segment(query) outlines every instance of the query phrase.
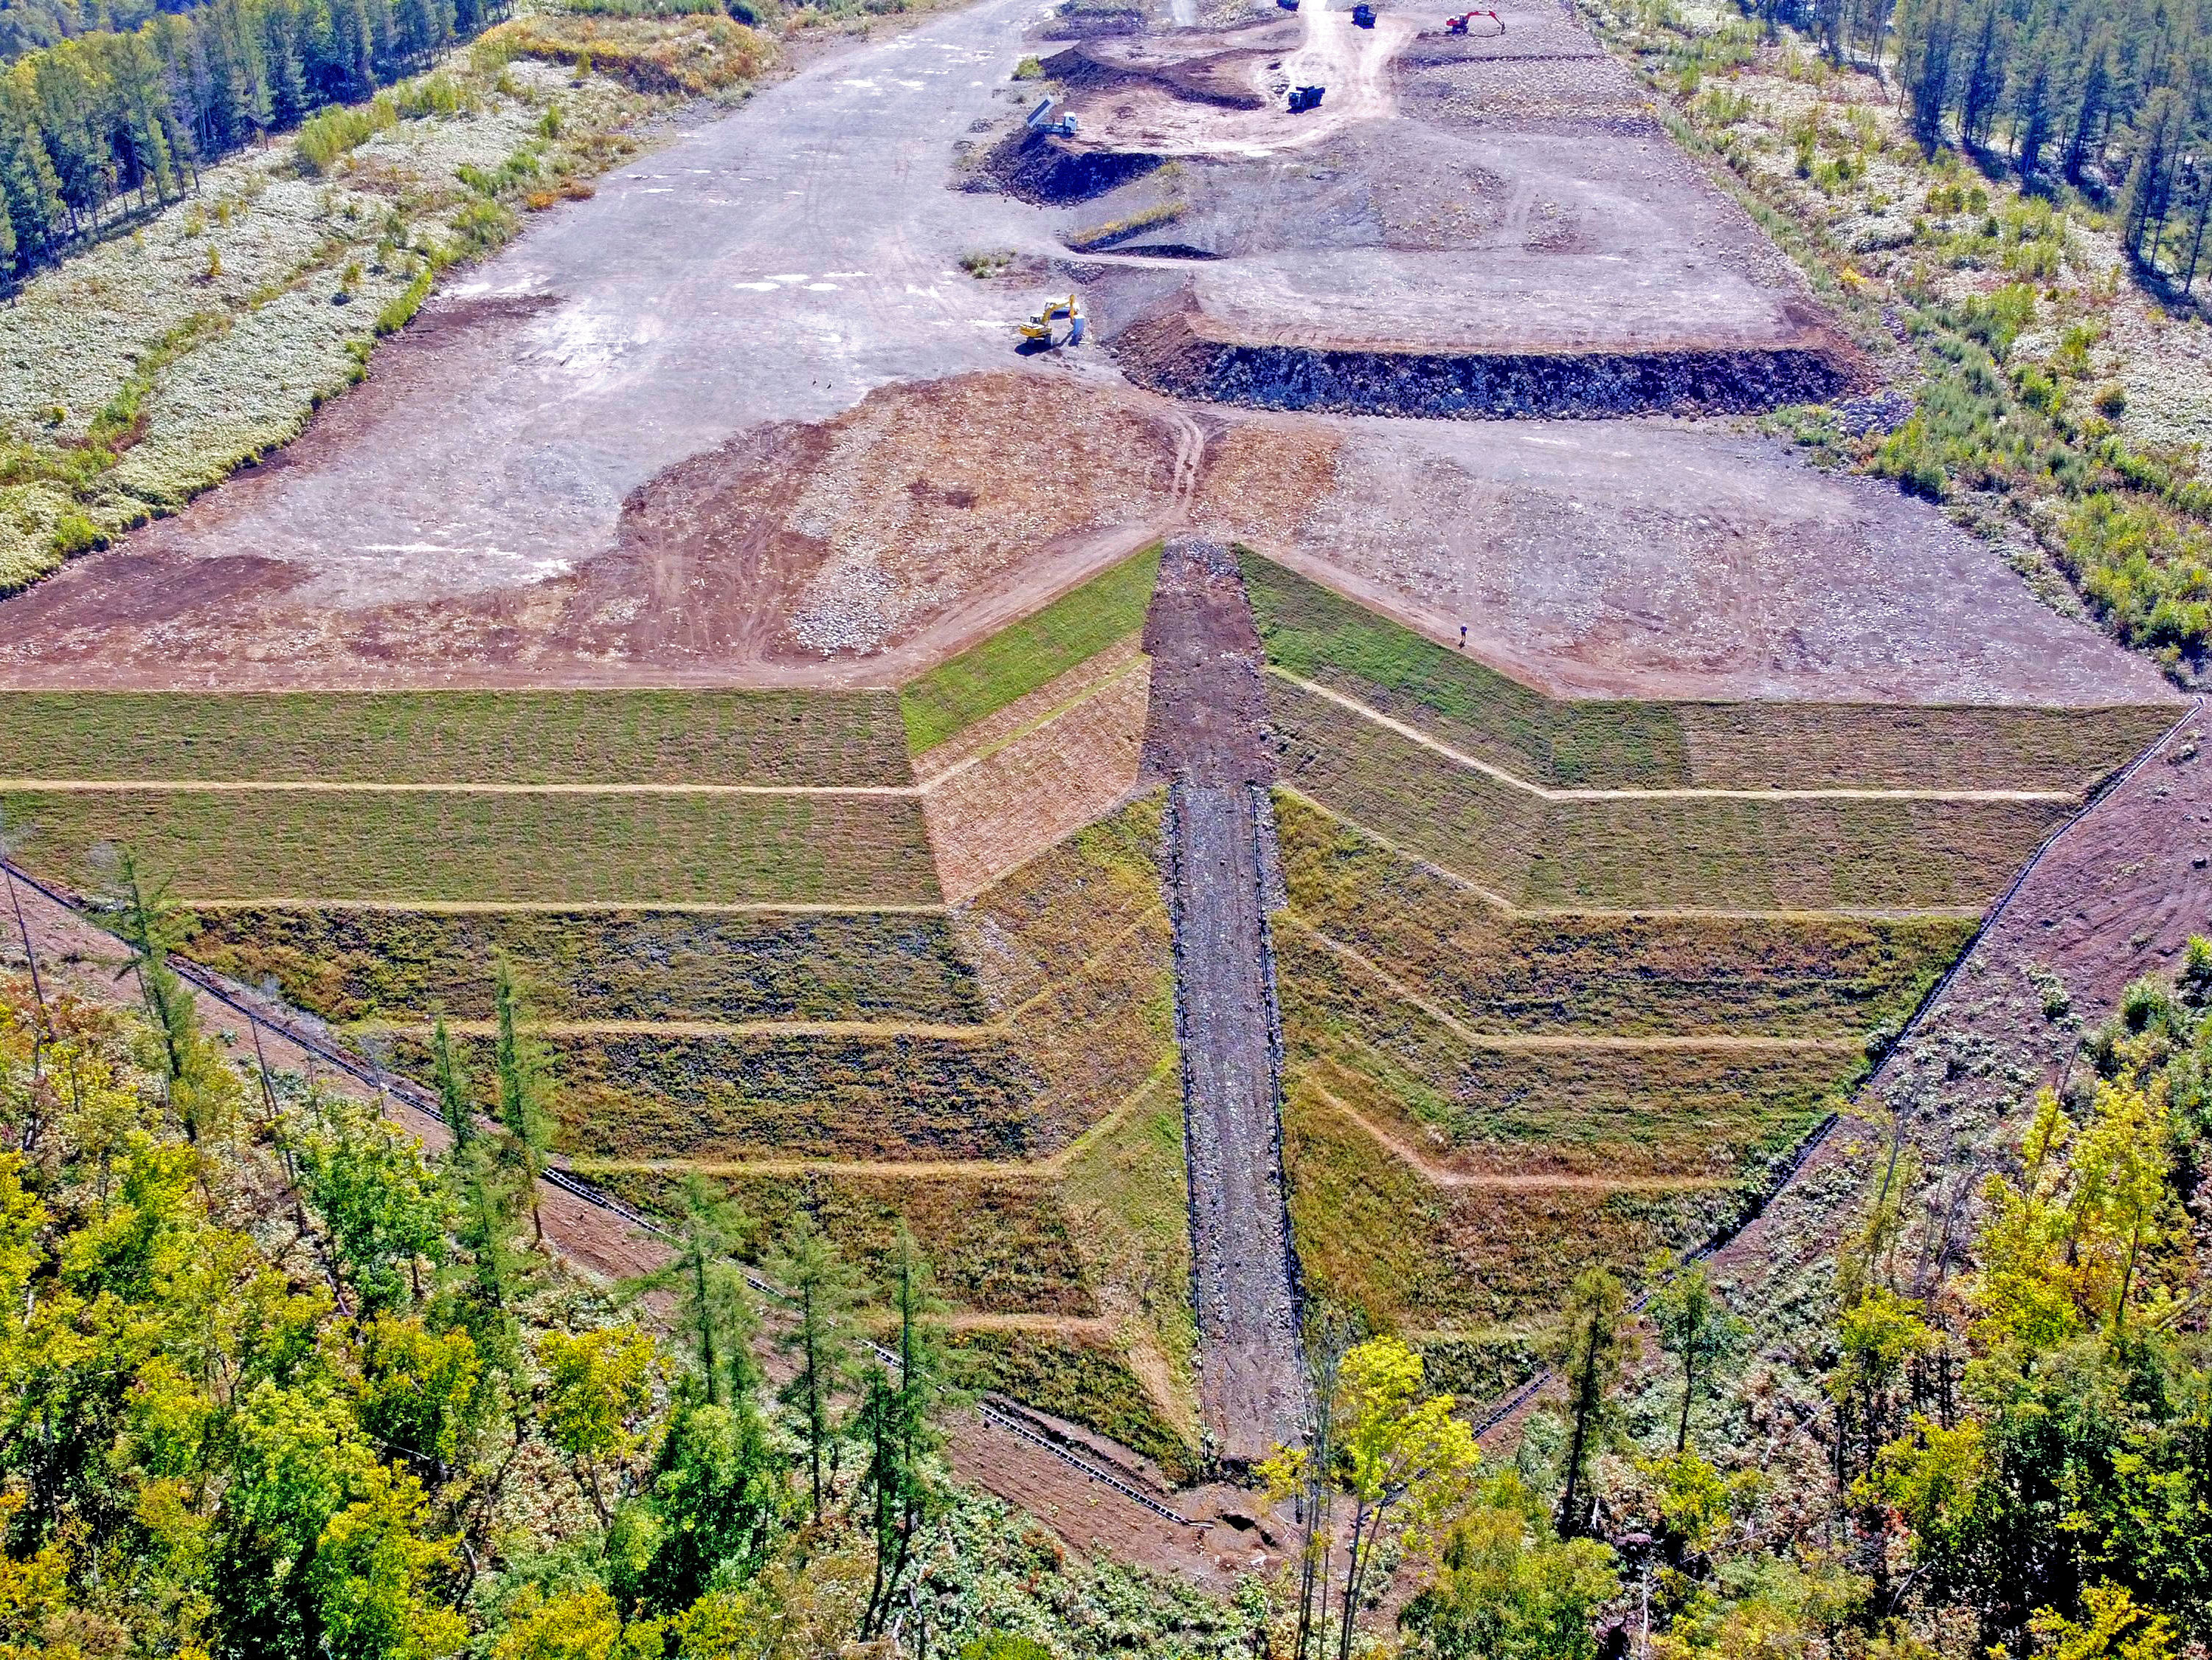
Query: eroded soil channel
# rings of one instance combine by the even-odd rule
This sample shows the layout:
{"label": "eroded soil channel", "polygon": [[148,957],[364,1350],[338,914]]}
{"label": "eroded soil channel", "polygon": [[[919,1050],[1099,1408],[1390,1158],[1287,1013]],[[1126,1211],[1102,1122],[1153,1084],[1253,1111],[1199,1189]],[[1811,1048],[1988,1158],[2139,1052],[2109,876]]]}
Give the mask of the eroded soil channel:
{"label": "eroded soil channel", "polygon": [[1165,840],[1174,939],[1176,1033],[1181,1049],[1202,1408],[1214,1456],[1231,1467],[1249,1467],[1297,1435],[1303,1418],[1296,1262],[1285,1202],[1279,1110],[1282,1032],[1267,913],[1282,900],[1279,853],[1267,789],[1274,772],[1264,723],[1260,644],[1235,558],[1219,544],[1182,538],[1168,544],[1143,642],[1154,660],[1145,746],[1146,769],[1170,785]]}

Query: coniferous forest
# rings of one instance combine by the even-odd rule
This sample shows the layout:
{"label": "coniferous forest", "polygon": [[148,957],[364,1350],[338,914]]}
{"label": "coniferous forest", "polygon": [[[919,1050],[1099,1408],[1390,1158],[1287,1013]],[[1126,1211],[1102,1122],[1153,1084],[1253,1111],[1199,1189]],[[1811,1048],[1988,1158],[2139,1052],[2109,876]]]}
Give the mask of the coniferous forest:
{"label": "coniferous forest", "polygon": [[[169,200],[191,187],[200,166],[243,147],[263,132],[290,127],[319,106],[358,100],[424,65],[435,52],[504,15],[505,5],[478,0],[218,0],[191,12],[159,14],[130,32],[93,32],[28,52],[0,72],[0,277],[16,277],[58,256],[118,210]],[[20,49],[33,27],[0,11],[0,48]]]}
{"label": "coniferous forest", "polygon": [[1785,21],[1818,40],[1831,61],[1892,71],[1923,149],[1957,145],[1986,165],[2010,167],[2029,188],[2075,188],[2115,209],[2127,250],[2150,274],[2169,276],[2185,291],[2198,274],[2212,210],[2212,171],[2206,153],[2212,134],[2212,6],[2201,0],[2101,0],[2088,5],[2052,0],[1745,0],[1770,30]]}

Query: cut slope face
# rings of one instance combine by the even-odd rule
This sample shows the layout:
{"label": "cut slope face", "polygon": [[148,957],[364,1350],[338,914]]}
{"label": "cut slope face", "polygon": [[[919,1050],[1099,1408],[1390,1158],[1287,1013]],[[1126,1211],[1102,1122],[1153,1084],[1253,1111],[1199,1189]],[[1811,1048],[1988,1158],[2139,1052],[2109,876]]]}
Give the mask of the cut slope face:
{"label": "cut slope face", "polygon": [[1282,1035],[1267,913],[1280,868],[1263,788],[1270,769],[1259,689],[1259,648],[1233,557],[1218,544],[1184,540],[1169,544],[1145,640],[1157,663],[1146,745],[1146,769],[1170,780],[1166,836],[1169,891],[1175,931],[1176,1036],[1182,1055],[1201,1402],[1218,1456],[1247,1468],[1296,1438],[1304,1413],[1295,1266],[1284,1198],[1279,1111]]}

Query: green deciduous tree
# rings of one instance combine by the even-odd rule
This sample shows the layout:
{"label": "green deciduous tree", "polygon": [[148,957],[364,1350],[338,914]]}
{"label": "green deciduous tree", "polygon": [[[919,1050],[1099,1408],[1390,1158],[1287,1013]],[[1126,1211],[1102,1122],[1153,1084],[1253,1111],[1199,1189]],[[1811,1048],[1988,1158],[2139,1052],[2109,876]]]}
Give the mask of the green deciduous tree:
{"label": "green deciduous tree", "polygon": [[1747,1325],[1732,1315],[1712,1285],[1704,1263],[1691,1263],[1662,1282],[1652,1292],[1645,1309],[1662,1350],[1674,1357],[1683,1370],[1682,1402],[1677,1425],[1676,1451],[1686,1450],[1692,1408],[1700,1392],[1711,1393],[1715,1381],[1711,1372],[1728,1357],[1740,1350],[1748,1334]]}
{"label": "green deciduous tree", "polygon": [[548,1440],[562,1453],[604,1526],[611,1523],[613,1496],[609,1490],[608,1473],[637,1448],[641,1427],[653,1410],[653,1345],[641,1331],[606,1328],[574,1334],[551,1330],[539,1338],[538,1356],[544,1377],[542,1417]]}
{"label": "green deciduous tree", "polygon": [[1511,1469],[1492,1474],[1481,1482],[1477,1500],[1448,1528],[1440,1550],[1438,1572],[1408,1604],[1400,1623],[1425,1652],[1441,1660],[1594,1660],[1599,1651],[1594,1625],[1598,1612],[1620,1592],[1613,1551],[1601,1541],[1585,1538],[1561,1541],[1554,1533],[1545,1502]]}

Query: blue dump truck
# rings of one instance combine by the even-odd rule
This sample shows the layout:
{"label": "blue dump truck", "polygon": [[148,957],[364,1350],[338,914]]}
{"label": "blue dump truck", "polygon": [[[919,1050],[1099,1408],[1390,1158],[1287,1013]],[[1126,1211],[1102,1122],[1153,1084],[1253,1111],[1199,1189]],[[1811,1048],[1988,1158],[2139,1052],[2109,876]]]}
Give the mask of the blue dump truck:
{"label": "blue dump truck", "polygon": [[1289,96],[1288,111],[1291,113],[1300,113],[1319,108],[1322,100],[1326,88],[1317,86],[1292,88]]}
{"label": "blue dump truck", "polygon": [[1370,29],[1375,27],[1375,9],[1371,4],[1361,3],[1352,7],[1352,15],[1353,25],[1358,27]]}

